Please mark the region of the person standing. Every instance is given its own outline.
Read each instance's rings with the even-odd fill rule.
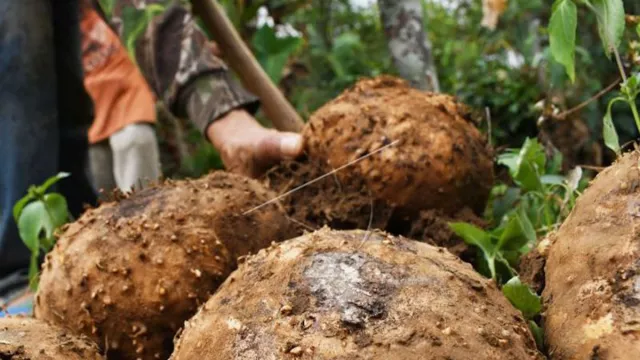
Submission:
[[[129,55],[118,37],[92,5],[85,3],[82,13],[81,29],[82,37],[82,51],[84,74],[84,85],[94,101],[95,113],[94,121],[88,132],[90,165],[94,185],[97,189],[107,192],[117,188],[123,192],[128,192],[142,187],[146,182],[158,180],[161,175],[158,143],[153,125],[156,121],[155,96],[138,68]]]

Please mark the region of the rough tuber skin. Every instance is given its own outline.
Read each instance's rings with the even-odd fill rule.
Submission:
[[[273,241],[285,240],[293,236],[289,220],[279,205],[272,204],[247,215],[242,213],[276,196],[256,181],[223,172],[216,172],[201,179],[171,182],[144,190],[116,203],[108,203],[87,212],[77,221],[64,230],[53,251],[47,256],[35,302],[35,317],[69,328],[74,332],[90,336],[111,359],[166,359],[171,353],[175,334],[237,266],[237,258],[267,247]]]
[[[574,209],[556,234],[548,252],[545,269],[545,288],[543,295],[545,306],[544,320],[546,340],[551,358],[557,360],[580,359],[621,360],[634,360],[640,358],[640,248],[638,238],[638,231],[640,224],[640,170],[638,166],[640,159],[638,150],[620,157],[617,162],[598,174],[589,187],[578,200]]]
[[[521,315],[502,295],[493,282],[480,276],[471,267],[444,249],[376,231],[336,231],[325,229],[277,244],[250,257],[231,275],[215,294],[186,325],[178,339],[171,360],[284,359],[368,359],[372,360],[449,359],[541,359],[527,325]]]
[[[485,138],[468,117],[467,110],[451,96],[420,91],[412,88],[404,81],[390,76],[382,76],[377,78],[362,80],[335,99],[326,104],[313,114],[304,130],[308,156],[313,159],[323,159],[330,168],[336,168],[394,141],[399,142],[377,155],[362,161],[347,170],[336,174],[341,181],[349,182],[351,178],[363,178],[374,197],[412,213],[426,209],[440,209],[451,215],[467,206],[480,215],[486,204],[493,181],[493,152],[487,144]]]
[[[470,118],[467,110],[451,96],[420,91],[409,87],[403,80],[388,76],[362,80],[322,107],[312,115],[303,132],[306,142],[305,157],[296,161],[284,162],[270,170],[265,177],[265,184],[278,193],[285,193],[303,184],[310,184],[281,199],[290,217],[296,220],[304,230],[316,230],[326,225],[334,229],[360,229],[375,228],[445,247],[458,254],[468,251],[464,242],[452,232],[446,224],[451,221],[464,221],[479,225],[493,182],[493,151]],[[350,162],[374,152],[389,144],[393,145],[330,176],[321,177]]]

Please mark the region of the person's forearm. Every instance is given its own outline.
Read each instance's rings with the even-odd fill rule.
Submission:
[[[259,107],[258,99],[230,78],[227,66],[215,53],[215,49],[193,22],[191,15],[185,7],[175,5],[170,7],[161,15],[156,16],[148,25],[142,36],[137,42],[135,56],[141,71],[159,99],[163,100],[171,112],[178,117],[187,117],[204,133],[212,121],[235,109],[244,109],[252,113]],[[128,4],[132,0],[117,0],[119,5]]]

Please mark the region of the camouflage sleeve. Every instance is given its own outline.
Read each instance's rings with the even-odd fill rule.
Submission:
[[[197,26],[189,10],[183,6],[175,4],[168,7],[165,12],[151,20],[144,33],[136,42],[135,57],[142,72],[152,88],[174,114],[181,117],[188,117],[203,133],[210,123],[233,109],[244,108],[253,113],[257,110],[259,103],[257,97],[250,93],[233,80],[225,63],[215,56],[205,35]]]
[[[201,119],[194,122],[204,133],[210,123],[232,110],[242,108],[253,114],[258,110],[259,104],[258,100],[232,80],[227,72],[222,72],[216,74],[201,76],[197,78],[189,84],[180,92],[176,103],[183,107],[175,113],[179,116],[187,116],[192,119]]]

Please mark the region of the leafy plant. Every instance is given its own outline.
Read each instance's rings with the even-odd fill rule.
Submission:
[[[55,231],[71,219],[66,200],[60,193],[47,193],[49,188],[62,179],[68,177],[69,173],[60,173],[48,179],[40,186],[31,186],[26,195],[15,204],[13,210],[13,216],[18,226],[19,234],[24,243],[31,252],[31,259],[29,271],[30,285],[35,291],[38,281],[38,267],[41,251],[45,253],[51,250],[55,242]]]
[[[538,348],[542,349],[544,345],[543,331],[534,320],[540,313],[542,306],[541,298],[525,284],[521,282],[518,276],[512,278],[502,287],[502,291],[505,296],[511,303],[514,307],[521,311],[528,323],[536,342]]]
[[[495,280],[501,286],[504,294],[514,306],[522,312],[527,321],[539,348],[543,348],[543,331],[535,321],[541,310],[541,301],[539,296],[525,284],[521,282],[515,269],[520,257],[530,251],[537,241],[538,236],[542,236],[557,227],[570,212],[583,185],[581,168],[574,169],[566,177],[559,175],[563,159],[557,152],[548,160],[542,146],[534,139],[526,139],[521,149],[510,149],[499,155],[497,162],[508,169],[513,185],[500,184],[494,187],[485,216],[495,226],[487,231],[467,223],[449,223],[451,229],[467,243],[476,247],[480,250],[476,268],[480,273]]]
[[[519,277],[516,276],[509,280],[502,288],[502,292],[513,305],[522,312],[526,319],[530,320],[537,316],[540,313],[542,306],[540,297],[527,286],[520,281]]]
[[[122,40],[124,45],[132,60],[136,62],[135,50],[136,42],[143,34],[148,25],[154,17],[163,13],[170,2],[166,0],[162,3],[147,4],[143,9],[138,9],[132,6],[127,6],[123,8],[122,13],[123,29]]]
[[[350,86],[361,77],[372,77],[385,73],[392,74],[394,70],[387,48],[386,41],[379,14],[375,8],[357,8],[348,0],[313,0],[314,6],[308,6],[300,9],[285,19],[303,34],[304,42],[297,54],[295,60],[296,67],[305,69],[299,75],[294,77],[291,92],[291,101],[305,119],[315,110],[338,95],[341,91]]]
[[[302,38],[294,36],[286,36],[278,37],[274,28],[265,24],[255,33],[252,42],[254,53],[259,62],[274,83],[279,83],[282,78],[283,71],[290,57],[299,49],[303,42]]]
[[[571,0],[558,0],[553,4],[552,13],[549,26],[550,38],[550,45],[551,53],[558,62],[565,66],[568,75],[571,81],[575,81],[575,58],[577,19],[577,5]]]
[[[558,175],[561,167],[561,158],[558,153],[548,162],[543,147],[534,139],[527,139],[521,149],[508,150],[499,156],[498,163],[507,167],[514,186],[501,184],[494,187],[486,215],[489,221],[495,224],[494,228],[486,231],[466,223],[451,223],[451,228],[469,244],[478,247],[482,255],[476,265],[480,272],[502,284],[516,275],[514,268],[520,256],[528,252],[534,245],[539,235],[543,235],[557,227],[569,213],[575,203],[582,174],[579,168],[575,169],[566,177]]]
[[[115,0],[99,0],[99,4],[102,10],[107,18],[111,18],[113,14],[113,10],[115,5]]]
[[[577,13],[577,4],[583,5],[595,15],[598,25],[598,32],[606,55],[610,57],[614,55],[621,77],[623,81],[620,88],[620,95],[610,100],[603,121],[603,136],[606,146],[619,155],[620,151],[619,138],[615,128],[611,114],[612,106],[619,101],[625,102],[630,106],[637,129],[640,131],[640,115],[637,108],[636,99],[640,91],[639,74],[627,77],[618,49],[622,41],[625,28],[625,17],[624,4],[622,0],[556,0],[553,7],[549,27],[552,56],[564,66],[571,80],[575,80],[574,56],[576,45]]]
[[[486,231],[467,223],[452,223],[450,225],[454,232],[460,236],[469,244],[478,247],[481,251],[483,257],[481,262],[478,264],[479,270],[494,279],[500,282],[510,278],[515,275],[515,271],[512,267],[517,259],[518,255],[527,244],[535,241],[535,232],[525,213],[520,209],[519,211],[512,213],[506,221],[505,225],[492,231]]]

